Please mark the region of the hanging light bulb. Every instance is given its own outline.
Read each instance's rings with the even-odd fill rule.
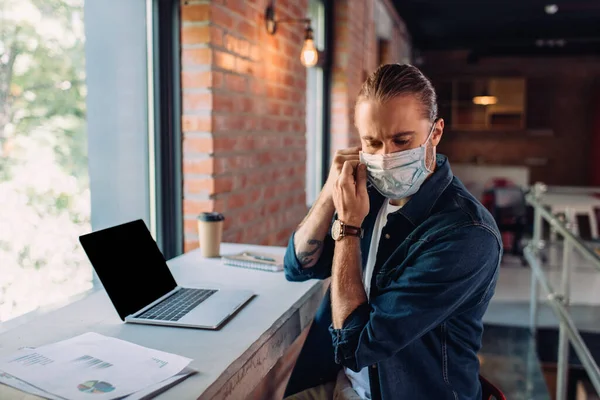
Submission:
[[[482,106],[492,105],[496,104],[498,100],[496,96],[484,95],[482,96],[477,96],[473,97],[473,103],[477,105],[484,105]]]
[[[498,100],[497,96],[492,95],[487,91],[489,90],[485,90],[480,94],[478,95],[473,97],[473,103],[477,105],[486,106],[493,105],[497,104]]]
[[[306,67],[312,67],[316,65],[318,61],[318,52],[315,46],[313,36],[313,30],[309,25],[306,29],[305,39],[304,44],[301,51],[300,59],[302,64]]]

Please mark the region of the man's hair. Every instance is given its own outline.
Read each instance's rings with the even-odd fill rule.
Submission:
[[[436,120],[438,111],[436,95],[434,88],[428,78],[417,68],[408,64],[386,64],[379,67],[369,76],[363,84],[359,93],[356,104],[366,100],[371,100],[383,103],[398,96],[407,95],[415,95],[422,105],[424,118],[425,117],[432,121]]]

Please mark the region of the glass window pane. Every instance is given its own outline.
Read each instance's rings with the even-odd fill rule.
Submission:
[[[43,306],[58,302],[92,287],[92,270],[83,251],[78,244],[78,235],[90,232],[90,201],[87,150],[85,96],[86,98],[83,15],[83,0],[0,0],[0,198],[2,202],[0,209],[0,323]]]

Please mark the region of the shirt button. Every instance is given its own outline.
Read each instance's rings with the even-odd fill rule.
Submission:
[[[384,238],[385,236],[385,239],[390,239],[391,236],[389,234],[385,234]]]

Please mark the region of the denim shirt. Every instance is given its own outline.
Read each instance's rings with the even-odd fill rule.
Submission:
[[[381,234],[371,286],[370,299],[350,314],[340,329],[332,329],[330,293],[326,295],[316,315],[286,390],[286,395],[332,380],[342,366],[358,371],[368,366],[373,399],[395,400],[462,399],[481,399],[478,358],[483,330],[482,318],[495,289],[502,251],[501,237],[493,218],[452,173],[447,157],[438,155],[436,171],[428,178],[417,193],[398,211],[389,215],[387,223]],[[302,268],[296,256],[292,234],[284,260],[286,279],[293,281],[302,281],[313,278],[324,279],[330,277],[335,243],[330,235],[326,236],[322,253],[316,265],[310,268]],[[361,241],[362,267],[366,265],[373,228],[384,198],[373,188],[369,186],[370,210],[363,223],[365,234]]]

